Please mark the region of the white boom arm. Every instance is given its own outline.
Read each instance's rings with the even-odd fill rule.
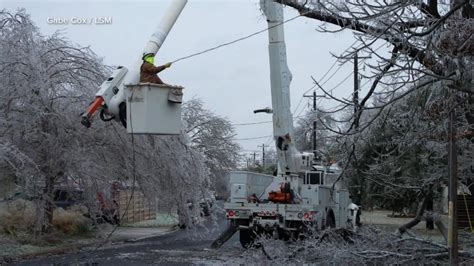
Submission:
[[[282,5],[276,3],[271,0],[261,0],[260,5],[267,19],[269,29],[268,33],[269,39],[269,50],[271,90],[273,113],[273,129],[280,169],[279,170],[284,173],[294,173],[298,172],[301,164],[301,154],[297,150],[293,141],[293,120],[290,108],[290,93],[289,88],[292,76],[287,64],[286,47],[284,38],[283,15],[283,10]]]
[[[122,67],[114,72],[101,86],[94,100],[82,116],[82,123],[88,127],[91,125],[91,121],[94,114],[97,109],[102,106],[104,109],[106,114],[113,117],[117,120],[120,120],[120,116],[125,114],[121,113],[120,106],[125,104],[125,85],[131,84],[135,84],[139,82],[140,68],[142,61],[142,56],[145,54],[152,53],[156,55],[186,4],[188,0],[173,0],[165,13],[165,14],[158,26],[154,31],[147,43],[143,51],[143,54],[138,56],[136,61],[132,68],[127,70],[126,68]]]

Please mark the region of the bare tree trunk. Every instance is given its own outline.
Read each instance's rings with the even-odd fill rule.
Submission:
[[[45,218],[43,222],[42,229],[42,233],[47,233],[51,232],[52,226],[53,217],[54,203],[54,188],[55,178],[53,177],[47,177],[46,180],[45,188],[43,196],[43,200],[45,201],[44,208],[44,212],[43,214]]]
[[[398,234],[401,235],[418,224],[422,220],[424,212],[427,206],[429,199],[430,201],[429,197],[424,197],[417,211],[417,214],[415,218],[411,221],[405,224],[398,228]],[[443,236],[445,240],[446,242],[447,240],[447,230],[445,226],[440,218],[436,219],[431,218]]]
[[[411,221],[405,224],[398,228],[397,232],[401,235],[407,231],[409,229],[410,229],[418,224],[422,219],[428,201],[428,197],[424,197],[417,211],[416,217]]]

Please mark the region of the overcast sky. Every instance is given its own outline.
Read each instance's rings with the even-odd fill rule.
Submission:
[[[141,56],[142,50],[148,38],[160,20],[171,0],[139,1],[22,1],[0,0],[0,8],[14,10],[20,7],[24,7],[45,36],[61,29],[64,35],[72,41],[82,46],[90,46],[108,65],[121,65],[131,67],[137,56]],[[252,38],[221,49],[174,64],[171,68],[162,72],[159,76],[167,83],[185,86],[185,100],[195,97],[202,99],[208,109],[236,124],[258,122],[271,120],[271,114],[252,114],[254,109],[271,106],[270,83],[267,45],[268,37],[266,32]],[[265,28],[266,22],[260,10],[258,0],[210,1],[190,0],[155,59],[157,65],[227,42]],[[354,42],[352,33],[348,31],[333,34],[317,32],[315,29],[322,23],[301,17],[285,24],[288,63],[293,75],[291,90],[292,111],[294,111],[305,91],[312,87],[311,75],[318,79],[328,70],[335,60],[330,53],[340,54]],[[272,134],[272,123],[266,123],[249,126],[235,126],[238,139],[267,136]],[[56,25],[48,23],[48,18],[70,18],[85,18],[108,17],[112,18],[112,23],[107,25],[90,24],[86,25]],[[269,137],[260,139],[239,141],[245,152],[249,153],[253,150],[261,150],[256,146],[265,143],[275,146]],[[324,87],[330,89],[350,74],[352,70],[352,64],[345,64]],[[335,96],[349,96],[352,90],[353,82],[351,77],[333,92]],[[305,98],[294,114],[295,116],[307,110],[309,98]],[[285,8],[285,20],[298,15],[292,8]]]

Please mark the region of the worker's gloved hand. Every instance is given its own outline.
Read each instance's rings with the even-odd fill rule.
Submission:
[[[163,66],[167,68],[171,67],[172,63],[170,62],[167,63],[163,65]]]

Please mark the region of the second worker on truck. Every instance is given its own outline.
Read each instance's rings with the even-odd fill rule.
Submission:
[[[151,53],[150,53],[143,56],[143,63],[140,68],[140,82],[146,82],[158,84],[164,84],[164,83],[156,74],[171,66],[171,63],[167,63],[161,66],[157,67],[153,65],[155,55]]]

